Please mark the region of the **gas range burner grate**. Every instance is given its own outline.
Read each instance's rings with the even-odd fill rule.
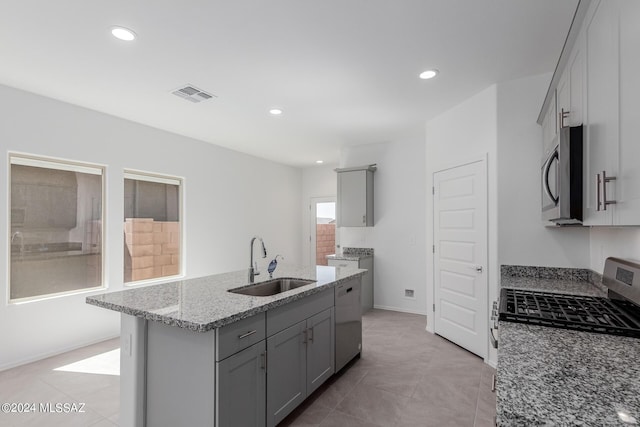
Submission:
[[[640,307],[628,302],[597,297],[569,295],[518,289],[512,289],[502,288],[500,298],[499,320],[531,324],[599,333],[628,336],[640,338]]]

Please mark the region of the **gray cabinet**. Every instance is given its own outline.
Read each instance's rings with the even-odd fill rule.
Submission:
[[[299,322],[274,335],[267,338],[267,427],[273,427],[279,423],[335,372],[334,339],[335,326],[334,309],[331,307],[305,320]]]
[[[334,374],[334,330],[335,326],[334,315],[334,309],[331,308],[312,317],[307,320],[307,381],[306,386],[307,394],[311,394],[314,391],[330,377]]]
[[[266,344],[263,340],[216,364],[216,374],[218,386],[217,425],[221,427],[246,426],[265,426],[266,386]]]
[[[374,221],[373,206],[374,193],[373,189],[374,185],[373,175],[376,169],[374,165],[364,167],[341,169],[336,169],[338,186],[337,193],[337,225],[340,227],[355,227],[374,226]]]
[[[306,373],[307,369],[306,360],[306,321],[302,321],[272,336],[267,339],[268,368],[267,389],[267,426],[271,427],[276,425],[281,421],[306,398]]]

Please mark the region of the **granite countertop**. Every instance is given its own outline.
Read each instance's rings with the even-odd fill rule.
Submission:
[[[374,253],[374,248],[365,248],[343,247],[343,254],[333,254],[325,256],[328,259],[340,260],[353,261],[358,261],[362,259],[369,258],[373,257]]]
[[[362,259],[369,258],[373,257],[373,255],[356,255],[352,254],[348,255],[342,255],[332,254],[330,255],[326,255],[327,260],[328,259],[340,260],[353,261],[358,261]]]
[[[296,278],[313,280],[314,283],[271,296],[258,297],[231,293],[227,290],[248,286],[248,271],[244,270],[197,278],[95,295],[85,298],[88,304],[155,321],[199,332],[205,332],[256,314],[291,302],[335,286],[350,279],[363,275],[367,271],[362,269],[319,266],[311,267],[279,265],[273,278]],[[256,284],[270,280],[265,271],[261,276],[256,277]]]
[[[497,426],[629,426],[622,419],[640,421],[640,339],[500,321],[497,380]],[[522,288],[581,295],[606,296],[598,286],[587,281],[561,277],[517,277],[502,275],[502,287]]]

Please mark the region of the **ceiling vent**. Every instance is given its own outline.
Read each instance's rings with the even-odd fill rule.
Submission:
[[[209,93],[197,88],[197,87],[188,84],[181,87],[172,91],[173,94],[194,103],[197,103],[208,100],[212,98],[218,98],[214,95]]]

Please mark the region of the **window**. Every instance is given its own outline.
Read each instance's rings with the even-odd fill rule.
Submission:
[[[103,287],[103,182],[104,171],[102,167],[78,163],[15,155],[10,155],[10,301],[15,302]]]
[[[135,172],[125,172],[124,189],[124,233],[125,237],[124,260],[124,282],[128,283],[181,275],[181,179]]]

